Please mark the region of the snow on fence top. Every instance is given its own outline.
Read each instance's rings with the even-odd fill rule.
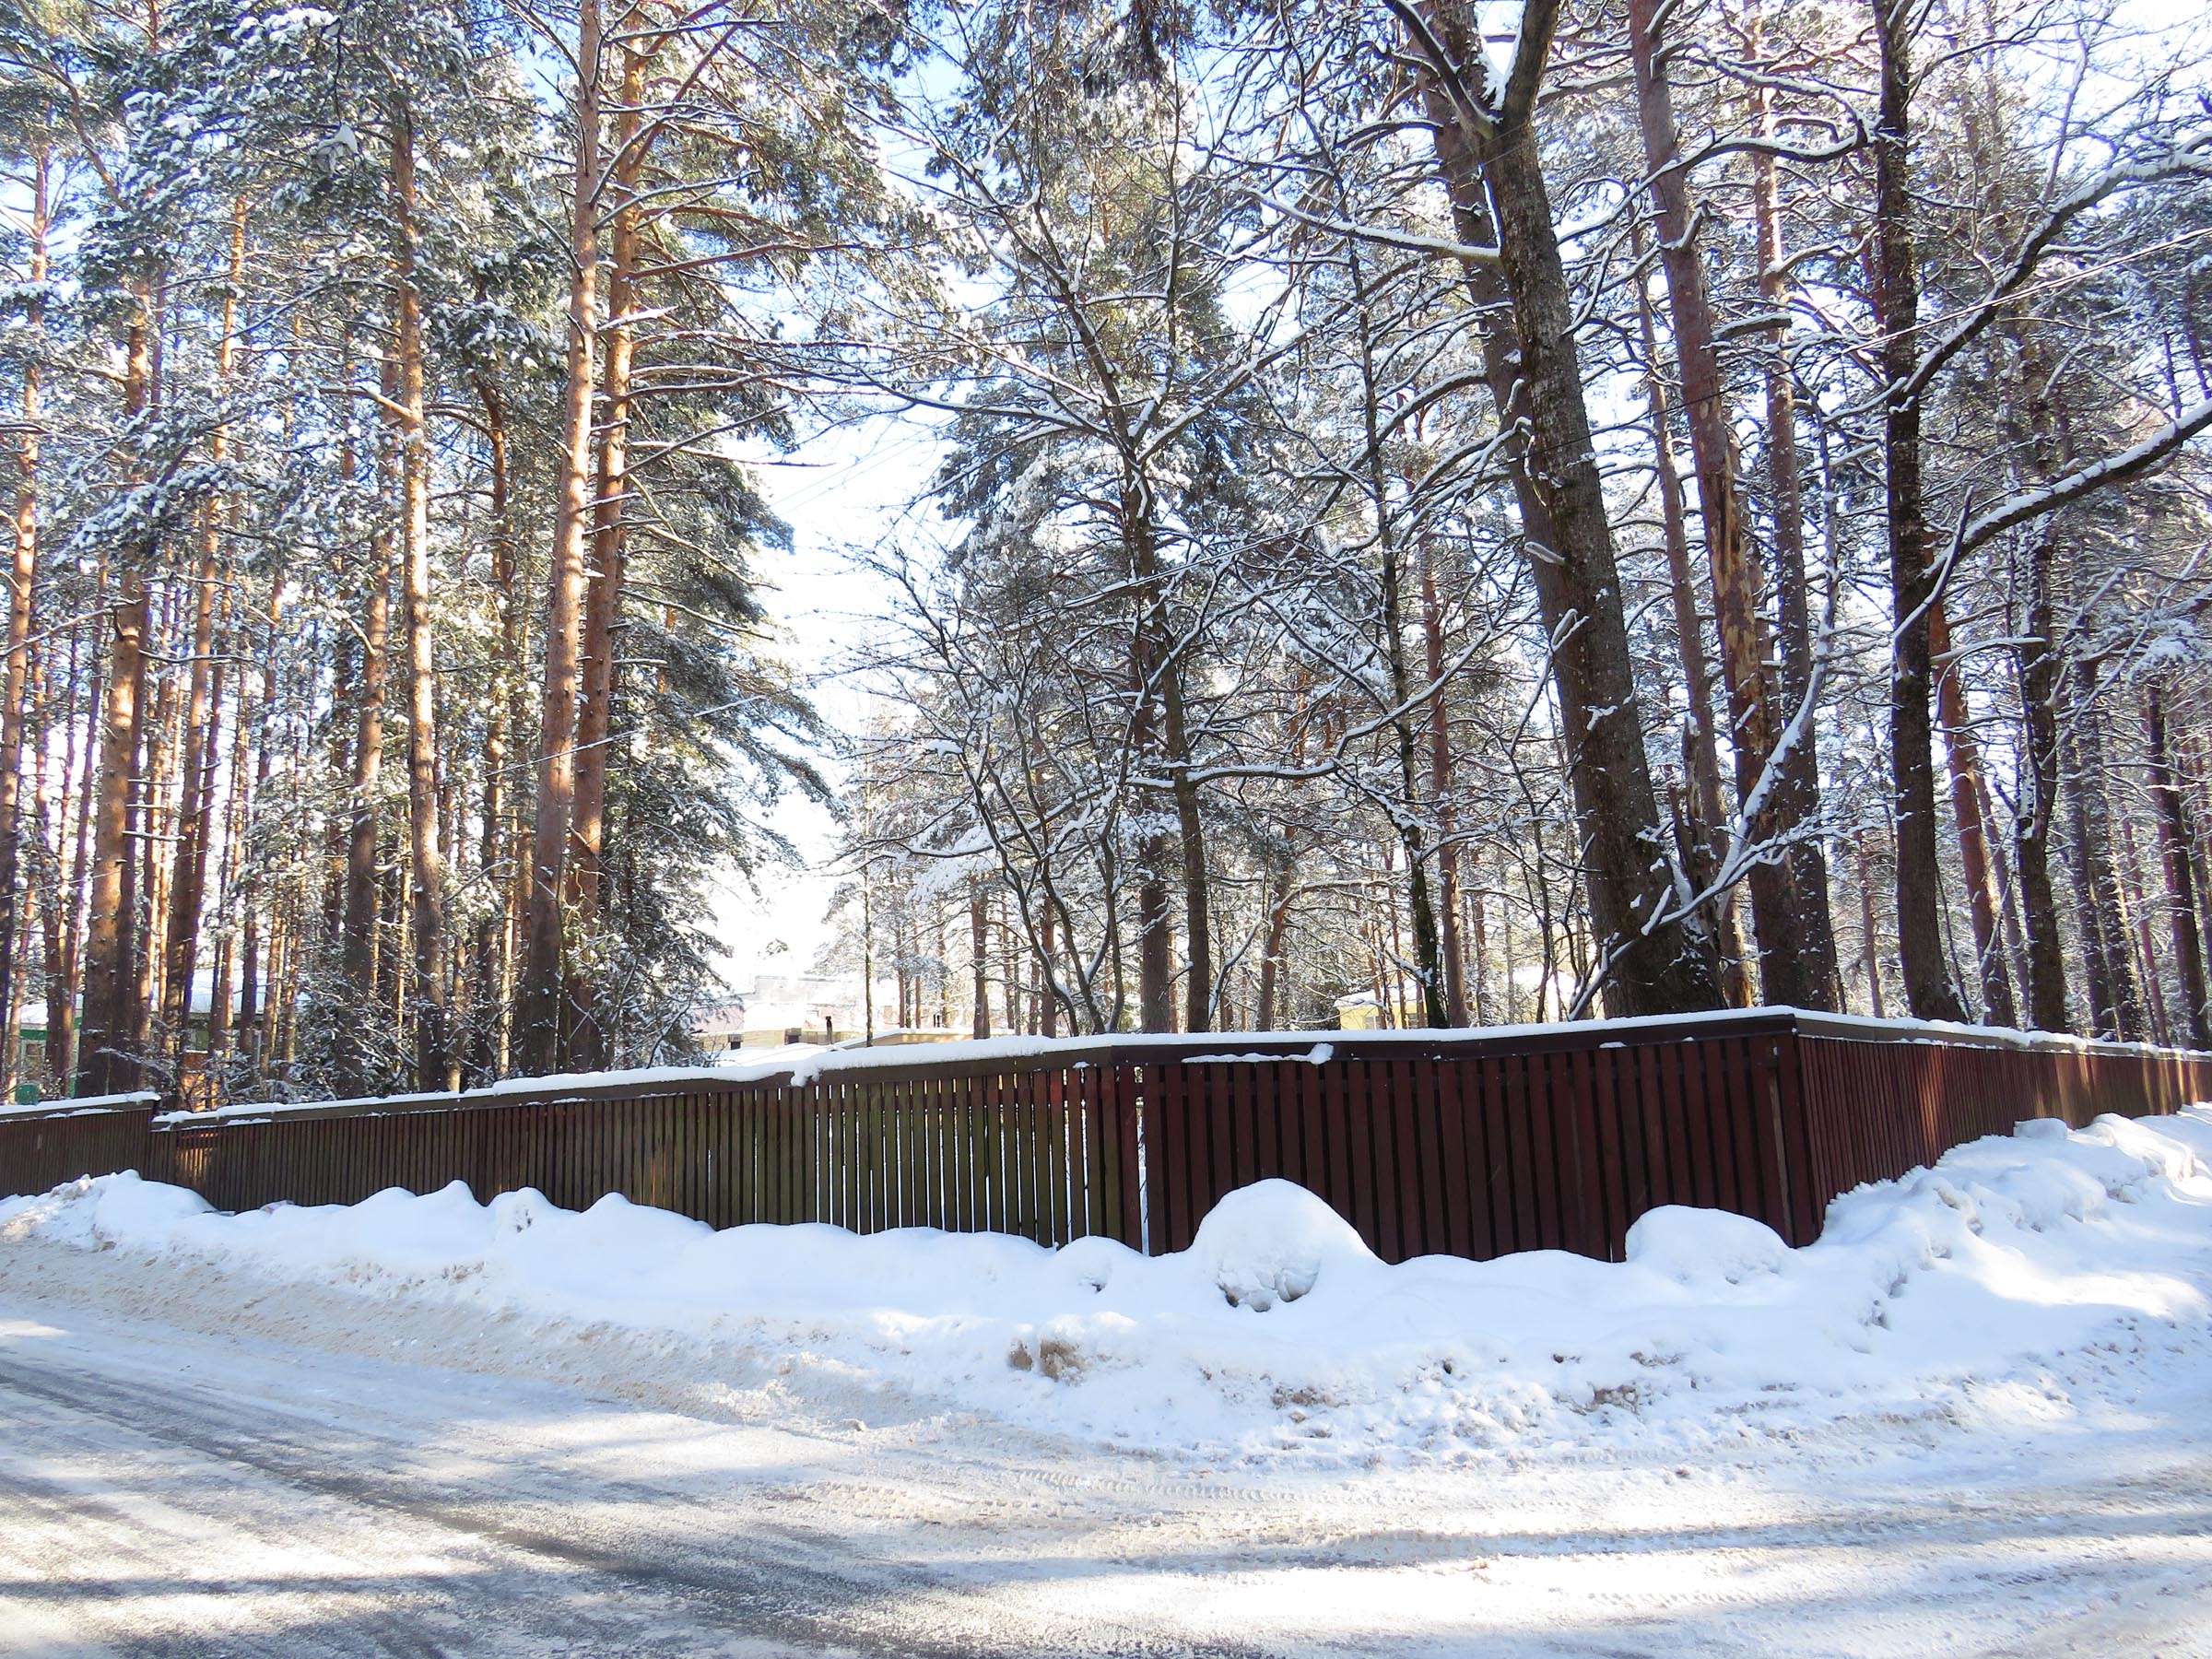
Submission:
[[[1334,1058],[1393,1050],[1477,1052],[1536,1046],[1601,1047],[1666,1039],[1752,1035],[1769,1031],[1887,1043],[1913,1042],[2117,1055],[2176,1053],[2151,1046],[2005,1028],[1911,1019],[1881,1019],[1770,1006],[1639,1018],[1468,1028],[1362,1031],[1322,1030],[1218,1033],[1124,1033],[1053,1038],[1020,1036],[917,1045],[769,1051],[758,1061],[514,1077],[458,1092],[429,1092],[286,1102],[241,1101],[211,1111],[161,1112],[153,1122],[169,1126],[264,1120],[279,1115],[407,1112],[514,1101],[718,1090],[738,1083],[804,1086],[861,1072],[956,1074],[998,1063],[1029,1062],[1022,1069],[1108,1063],[1150,1054],[1188,1064],[1286,1061],[1322,1065]],[[47,1111],[146,1103],[155,1097],[136,1094],[20,1109]]]
[[[78,1115],[83,1113],[143,1109],[159,1104],[161,1097],[153,1090],[83,1097],[50,1099],[33,1101],[0,1103],[0,1117]]]

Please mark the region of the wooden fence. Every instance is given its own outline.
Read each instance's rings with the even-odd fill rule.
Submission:
[[[32,1112],[18,1108],[0,1109],[0,1195],[37,1193],[86,1174],[106,1173],[126,1169],[147,1170],[150,1164],[150,1123],[159,1104],[159,1096],[148,1093],[76,1100],[56,1100]]]
[[[1051,1244],[1094,1233],[1156,1252],[1186,1248],[1205,1215],[1227,1191],[1271,1175],[1297,1181],[1329,1201],[1388,1260],[1438,1252],[1479,1257],[1547,1247],[1618,1259],[1631,1221],[1659,1204],[1718,1206],[1761,1218],[1795,1244],[1816,1238],[1831,1195],[1931,1161],[1948,1147],[2034,1116],[2143,1115],[2212,1098],[2212,1055],[1766,1010],[1491,1031],[1162,1037],[838,1053],[819,1075],[736,1078],[728,1071],[614,1074],[585,1086],[557,1079],[488,1091],[207,1115],[156,1115],[145,1102],[0,1117],[0,1192],[37,1190],[76,1175],[127,1168],[199,1191],[219,1208],[355,1202],[391,1185],[426,1192],[459,1179],[482,1198],[528,1186],[571,1208],[613,1192],[713,1224],[820,1221],[866,1232],[904,1226],[1015,1232]]]

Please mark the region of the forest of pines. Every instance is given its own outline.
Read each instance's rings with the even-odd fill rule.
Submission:
[[[2208,1046],[2212,688],[2201,620],[2212,593],[2212,78],[2180,12],[2151,0],[0,0],[0,468],[13,545],[0,732],[0,1039],[7,1078],[88,1095],[209,1077],[213,1099],[359,1094],[688,1057],[699,1009],[721,997],[712,890],[788,860],[777,802],[808,795],[836,811],[844,877],[824,964],[894,985],[879,1023],[994,1033],[1486,1024],[1771,1004]],[[920,511],[841,555],[875,609],[839,662],[796,662],[771,585],[790,543],[766,470],[893,427],[925,448]],[[811,700],[828,671],[865,691],[866,717],[835,731]]]

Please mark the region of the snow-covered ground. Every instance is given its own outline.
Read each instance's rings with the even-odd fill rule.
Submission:
[[[1383,1265],[1317,1200],[1277,1182],[1231,1195],[1185,1255],[1151,1260],[1096,1241],[1053,1253],[1013,1240],[752,1227],[722,1233],[611,1199],[579,1216],[522,1194],[477,1206],[463,1191],[224,1218],[187,1194],[118,1176],[0,1204],[0,1653],[2212,1653],[2212,1111],[2140,1124],[2031,1124],[1837,1202],[1821,1241],[1796,1252],[1742,1218],[1670,1209],[1646,1218],[1621,1265],[1553,1254]]]

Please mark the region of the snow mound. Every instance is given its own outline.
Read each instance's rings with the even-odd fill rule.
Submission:
[[[10,1250],[45,1245],[112,1252],[159,1277],[176,1270],[351,1287],[372,1319],[438,1302],[523,1326],[530,1342],[628,1341],[646,1364],[683,1363],[875,1387],[913,1401],[1132,1445],[1205,1455],[1372,1459],[1585,1448],[1610,1436],[1660,1437],[1705,1448],[1848,1417],[2064,1421],[2077,1409],[2072,1378],[2125,1390],[2128,1369],[2176,1343],[2212,1363],[2212,1107],[2165,1119],[2100,1121],[2078,1134],[2047,1121],[1955,1149],[1933,1166],[1836,1199],[1820,1241],[1798,1250],[1741,1216],[1668,1206],[1640,1219],[1618,1265],[1544,1251],[1479,1264],[1443,1256],[1384,1265],[1322,1199],[1280,1180],[1230,1193],[1204,1221],[1190,1251],[1152,1259],[1098,1238],[1051,1250],[1017,1238],[907,1230],[864,1237],[828,1226],[711,1228],[611,1195],[577,1213],[525,1190],[481,1205],[459,1183],[421,1196],[393,1189],[355,1206],[217,1213],[194,1194],[119,1174],[0,1203],[0,1278]]]
[[[1332,1288],[1363,1280],[1367,1270],[1382,1265],[1354,1228],[1323,1200],[1292,1182],[1270,1178],[1230,1194],[1201,1221],[1190,1254],[1206,1267],[1230,1305],[1264,1312],[1279,1304],[1293,1303],[1314,1290],[1326,1272]]]
[[[1649,1211],[1630,1226],[1625,1240],[1625,1259],[1687,1286],[1716,1279],[1735,1286],[1759,1275],[1779,1272],[1788,1258],[1789,1248],[1782,1237],[1762,1222],[1729,1212],[1667,1205]]]
[[[78,1179],[39,1195],[0,1201],[0,1246],[39,1238],[85,1250],[107,1250],[168,1235],[179,1222],[193,1217],[217,1214],[203,1197],[186,1189],[143,1182],[134,1171],[113,1176]]]

